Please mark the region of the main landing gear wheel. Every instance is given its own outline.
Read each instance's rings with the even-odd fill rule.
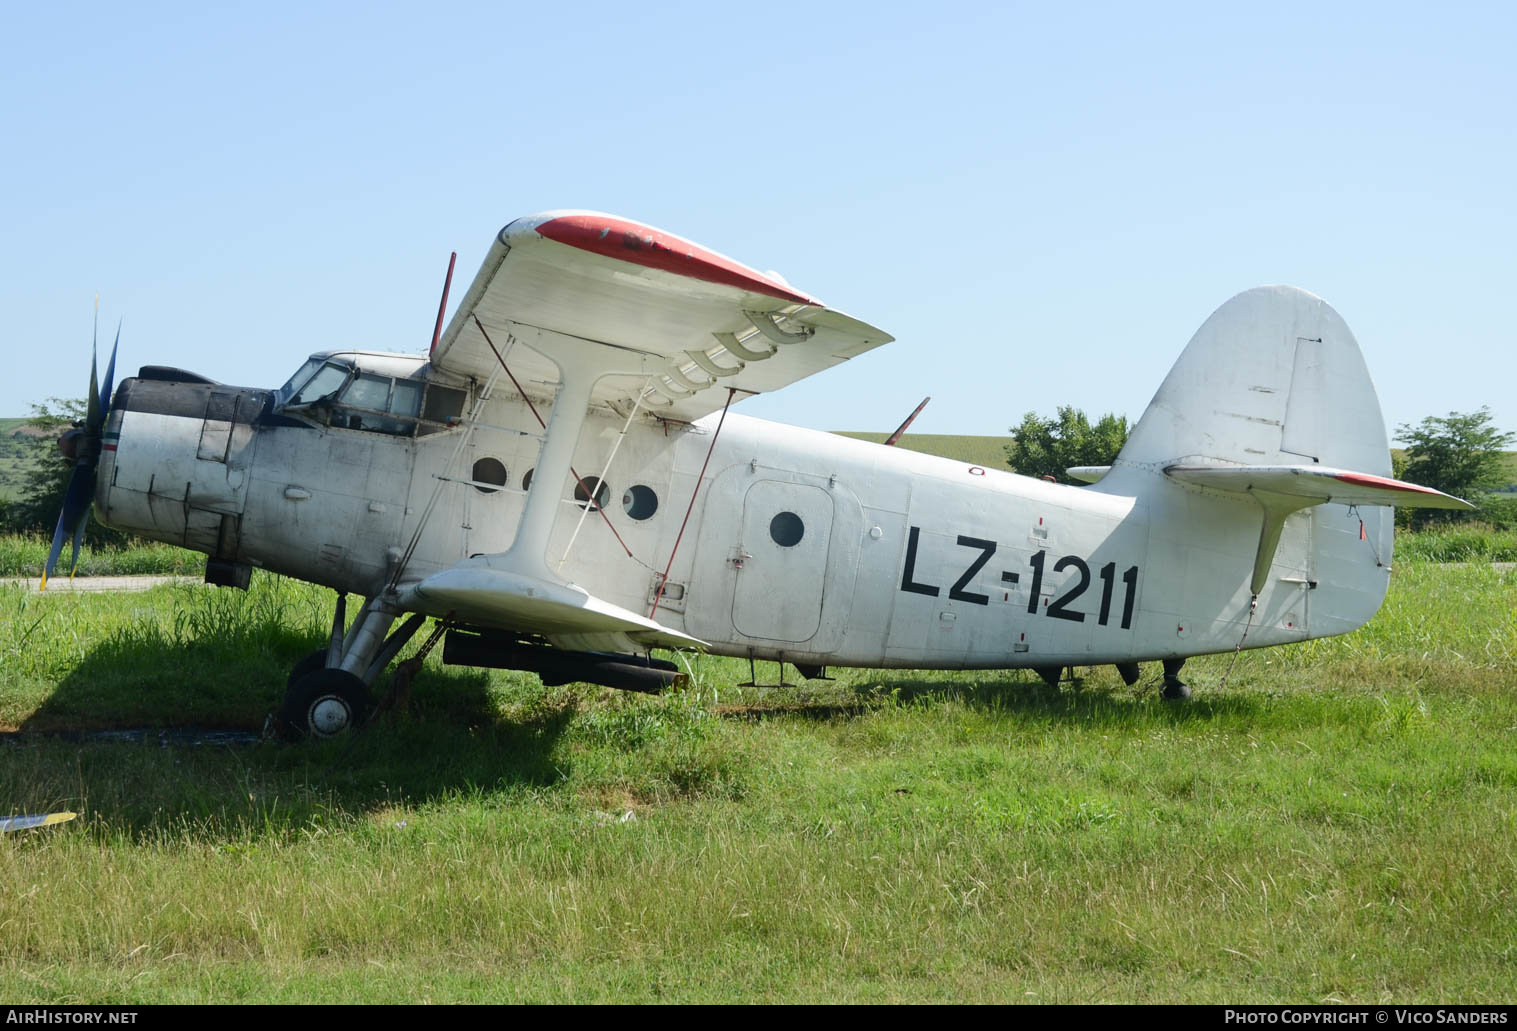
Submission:
[[[329,649],[321,648],[313,651],[304,656],[295,664],[287,678],[287,693],[299,681],[305,676],[325,667]]]
[[[361,726],[369,716],[373,705],[369,689],[359,677],[339,669],[320,668],[301,677],[288,690],[280,715],[286,733],[295,738],[329,739]]]

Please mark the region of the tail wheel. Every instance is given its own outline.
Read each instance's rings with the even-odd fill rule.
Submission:
[[[280,715],[287,733],[296,738],[330,739],[362,726],[372,710],[372,698],[368,688],[360,678],[343,670],[322,668],[300,677],[288,690]]]

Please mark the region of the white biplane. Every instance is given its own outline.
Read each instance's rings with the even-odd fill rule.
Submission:
[[[1187,656],[1294,642],[1352,631],[1375,613],[1388,587],[1393,505],[1465,507],[1457,498],[1390,478],[1390,455],[1377,398],[1353,335],[1329,304],[1302,290],[1277,285],[1245,291],[1218,308],[1189,343],[1111,467],[1077,471],[1090,485],[1073,487],[743,416],[729,408],[891,341],[891,336],[787,284],[681,238],[607,214],[566,210],[519,219],[502,229],[444,332],[447,286],[429,355],[344,350],[316,353],[278,390],[232,387],[177,369],[147,366],[110,396],[115,354],[86,420],[61,443],[77,463],[46,572],[93,508],[103,523],[207,553],[207,581],[244,588],[254,566],[331,587],[339,594],[329,642],[292,671],[281,719],[293,733],[330,737],[363,720],[376,682],[429,616],[440,620],[446,662],[534,670],[549,684],[574,680],[656,691],[676,680],[676,666],[651,651],[687,648],[791,664],[809,678],[831,666],[1034,669],[1053,682],[1065,666],[1113,663],[1132,684],[1142,661],[1163,661],[1166,698],[1187,695],[1177,673]],[[346,596],[366,599],[348,626]]]

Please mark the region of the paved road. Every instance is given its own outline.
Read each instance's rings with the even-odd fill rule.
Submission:
[[[197,584],[203,582],[203,578],[199,576],[164,575],[144,576],[77,576],[71,580],[65,574],[49,578],[48,592],[140,591],[166,584]],[[40,578],[9,577],[0,579],[0,586],[24,588],[34,592],[40,588]]]

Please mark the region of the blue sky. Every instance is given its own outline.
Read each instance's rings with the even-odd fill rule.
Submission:
[[[0,415],[24,415],[31,401],[85,390],[92,297],[100,292],[103,327],[124,317],[122,365],[177,364],[235,384],[277,386],[311,351],[339,346],[418,351],[427,345],[449,250],[459,250],[459,297],[498,228],[519,215],[562,206],[601,209],[657,225],[765,270],[895,334],[898,342],[780,392],[743,403],[748,413],[824,429],[890,429],[927,393],[935,398],[914,428],[923,432],[1002,434],[1026,412],[1064,404],[1137,416],[1195,328],[1232,293],[1265,282],[1291,282],[1328,298],[1355,329],[1379,388],[1388,426],[1488,404],[1501,428],[1517,431],[1517,353],[1512,328],[1517,150],[1517,9],[1509,5],[834,5],[830,4],[307,5],[29,5],[8,9],[0,54],[0,337],[10,372],[0,383]]]

